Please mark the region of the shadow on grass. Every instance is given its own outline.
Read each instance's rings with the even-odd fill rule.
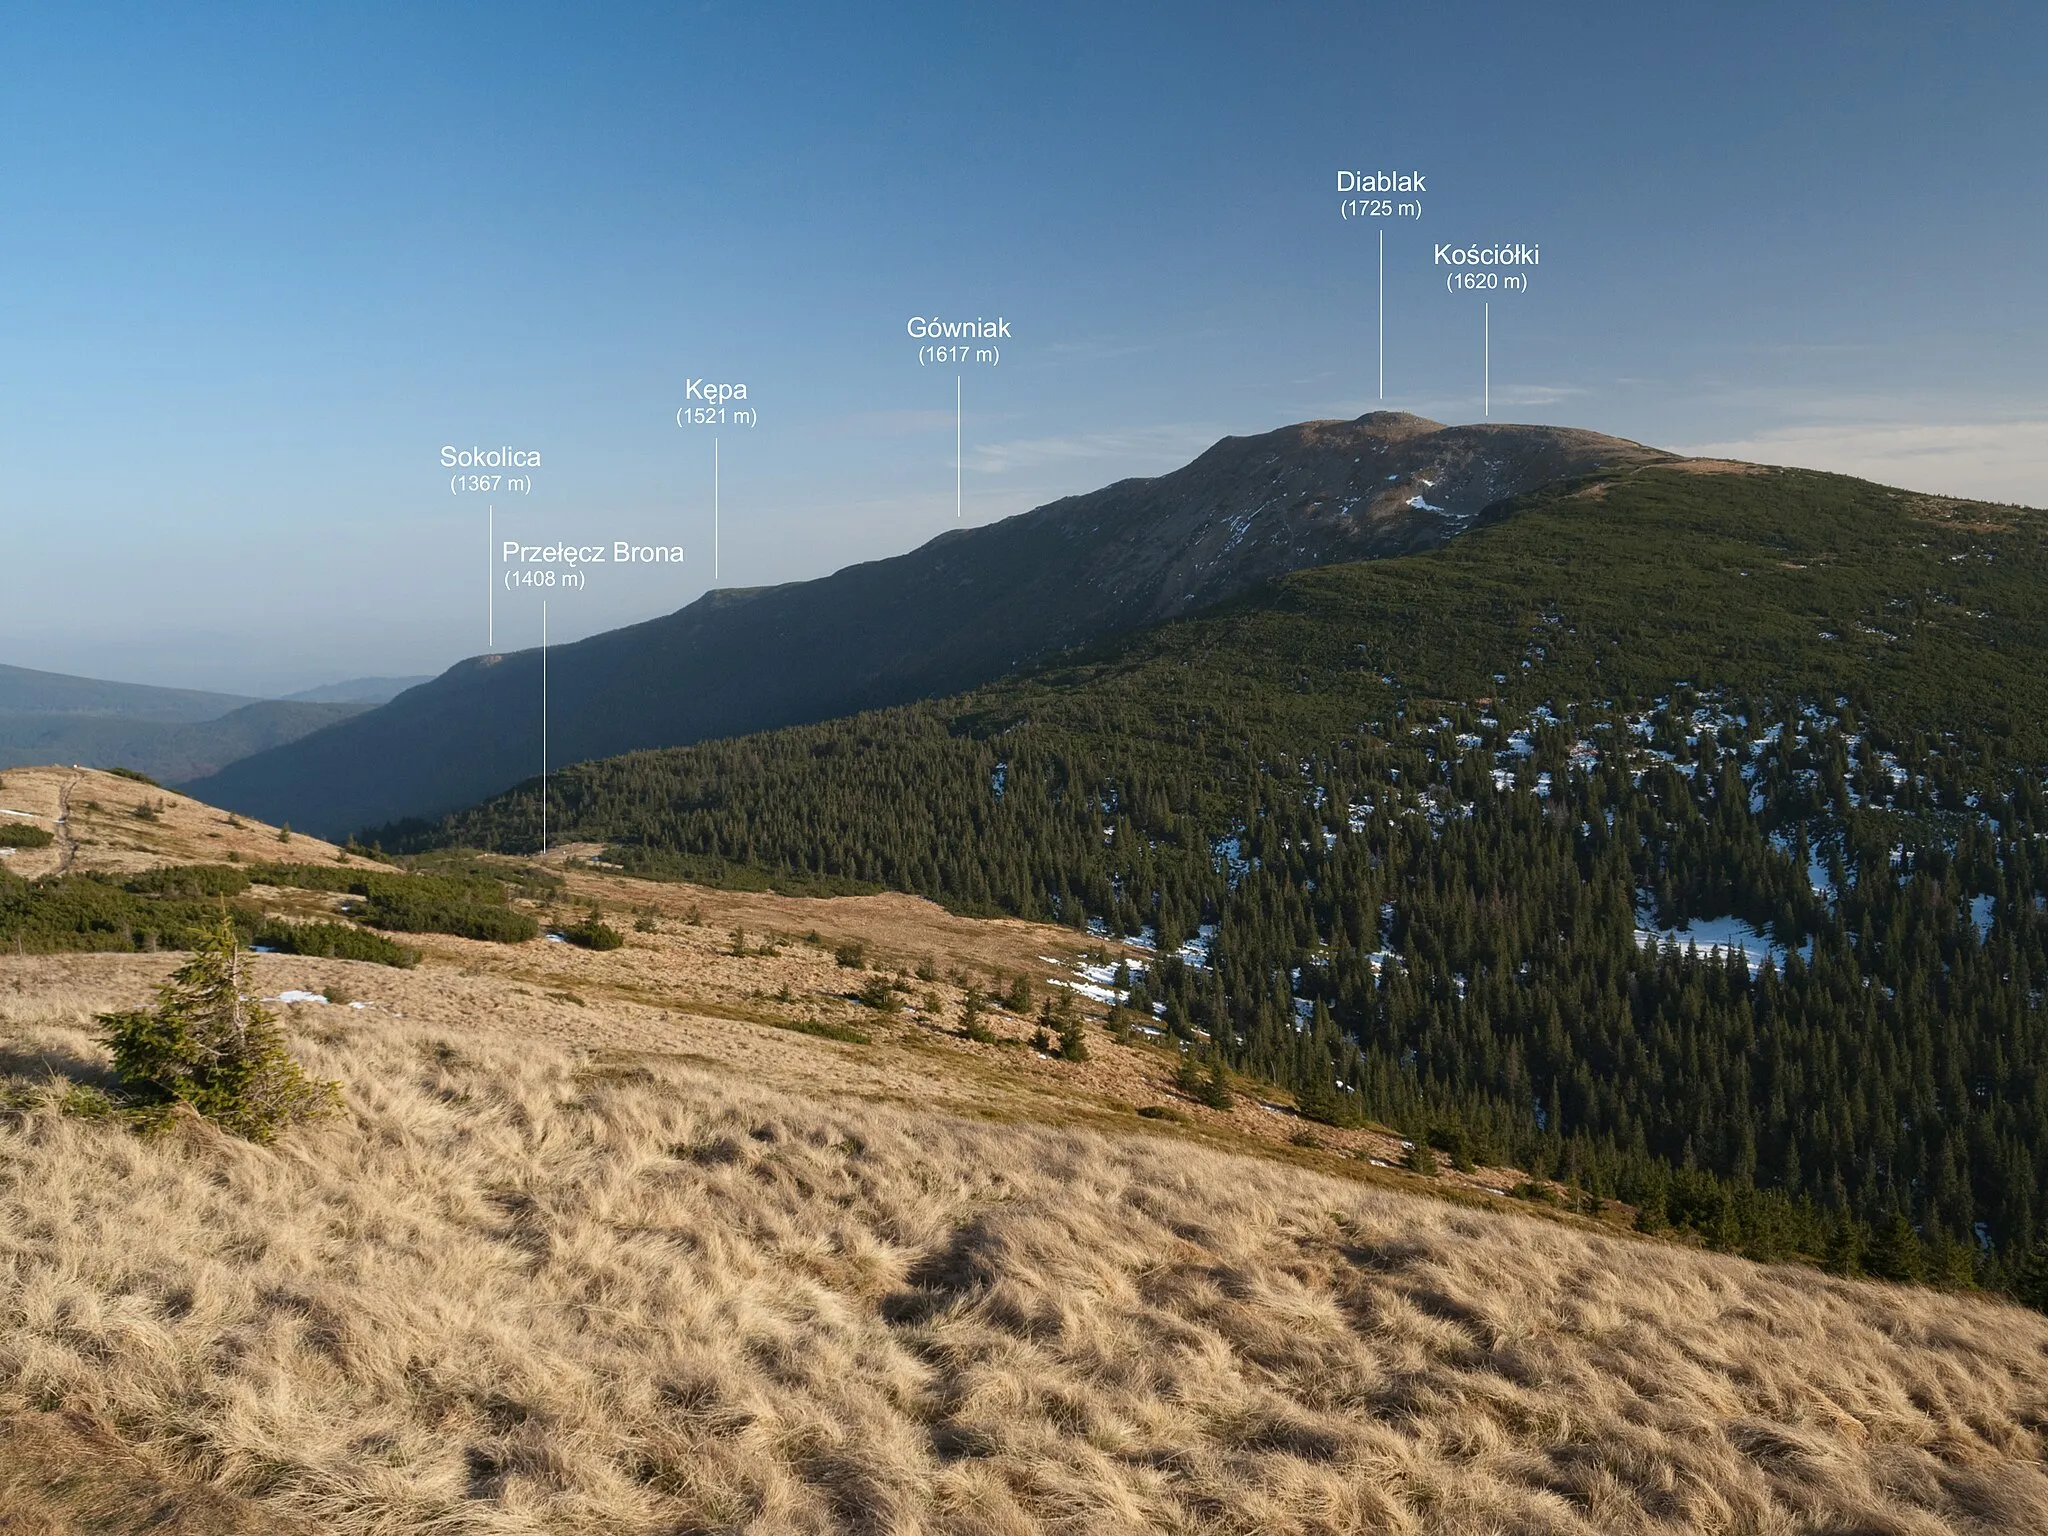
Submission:
[[[16,1043],[0,1044],[0,1079],[15,1079],[39,1086],[48,1086],[60,1081],[107,1090],[115,1087],[117,1079],[110,1063],[103,1058],[83,1055],[61,1044],[39,1047]]]

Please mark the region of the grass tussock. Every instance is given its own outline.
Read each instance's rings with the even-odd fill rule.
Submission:
[[[293,1044],[308,1071],[343,1082],[347,1112],[262,1149],[190,1124],[151,1140],[56,1109],[63,1084],[105,1075],[88,1027],[47,1018],[5,1025],[8,1112],[0,1130],[0,1418],[45,1415],[131,1455],[146,1474],[333,1532],[1299,1532],[1961,1531],[2047,1529],[2048,1321],[1989,1302],[1849,1283],[1371,1189],[1179,1144],[1010,1127],[773,1094],[666,1058],[602,1059],[532,1040],[476,1039],[363,1020]]]

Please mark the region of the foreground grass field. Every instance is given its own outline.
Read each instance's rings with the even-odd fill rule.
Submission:
[[[511,1028],[430,1026],[380,1010],[300,1009],[299,1057],[345,1086],[347,1113],[264,1151],[196,1126],[154,1141],[56,1112],[58,1085],[100,1071],[86,1021],[94,984],[72,965],[59,984],[0,993],[12,1108],[0,1139],[0,1418],[8,1424],[0,1528],[30,1530],[1228,1532],[2010,1531],[2048,1528],[2048,1319],[1986,1301],[1846,1282],[1404,1193],[1179,1142],[959,1118],[739,1073],[710,1054],[588,1049]]]

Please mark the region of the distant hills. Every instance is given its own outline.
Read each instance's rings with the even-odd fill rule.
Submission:
[[[0,715],[77,715],[182,724],[212,719],[257,701],[254,697],[107,681],[10,666],[0,665]]]
[[[365,679],[318,688],[285,700],[265,700],[236,695],[108,681],[0,665],[0,768],[57,762],[136,769],[168,783],[213,773],[241,757],[286,743],[359,713],[417,680]]]
[[[432,680],[428,675],[404,677],[364,677],[308,689],[285,696],[289,701],[323,703],[356,703],[375,705],[386,703],[404,691]]]
[[[825,579],[764,589],[713,592],[676,614],[557,648],[550,655],[552,756],[563,763],[826,718],[966,689],[1068,648],[1197,611],[1303,567],[1407,553],[1441,545],[1499,500],[1566,476],[1668,458],[1636,443],[1567,428],[1498,425],[1449,427],[1404,413],[1376,413],[1351,421],[1316,421],[1220,442],[1184,468],[1153,479],[1130,479],[981,528],[946,533],[907,555],[849,567]],[[372,712],[233,764],[192,791],[246,813],[336,835],[402,817],[440,815],[519,781],[538,766],[539,653],[524,652],[474,658]]]

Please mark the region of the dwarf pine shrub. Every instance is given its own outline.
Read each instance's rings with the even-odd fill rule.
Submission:
[[[603,921],[601,913],[594,908],[581,923],[562,930],[563,937],[582,948],[598,951],[608,951],[623,947],[624,935]],[[744,934],[736,929],[735,953],[743,953]]]

